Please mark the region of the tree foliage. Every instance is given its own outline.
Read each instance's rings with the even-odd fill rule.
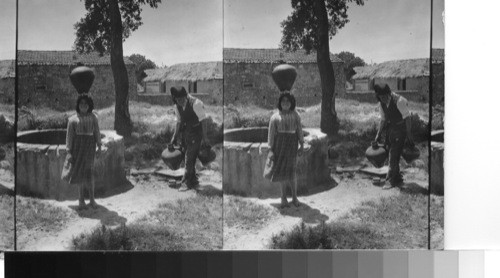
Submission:
[[[74,44],[74,48],[80,52],[89,52],[96,51],[102,54],[110,52],[111,44],[111,21],[109,1],[105,0],[83,0],[87,12],[83,18],[73,25],[76,31],[76,38]],[[153,8],[157,8],[161,0],[118,0],[122,21],[123,41],[129,37],[131,33],[139,28],[142,24],[142,19],[141,15],[142,9],[142,5],[148,5]]]
[[[365,66],[366,66],[366,62],[361,58],[354,55],[356,54],[350,52],[344,51],[341,52],[336,55],[344,62],[344,73],[346,77],[346,80],[351,80],[352,76],[355,74],[354,67]]]
[[[76,30],[76,36],[74,47],[78,52],[89,52],[96,51],[102,54],[109,53],[114,82],[115,92],[115,115],[114,128],[118,134],[128,137],[132,131],[132,124],[129,111],[129,83],[127,70],[123,58],[123,41],[142,24],[142,19],[141,14],[142,10],[141,5],[148,5],[154,9],[162,0],[84,0],[85,7],[87,12],[83,18],[78,22],[74,26]]]
[[[145,76],[144,70],[157,68],[157,65],[152,61],[148,59],[144,56],[139,54],[133,54],[129,56],[129,58],[136,66],[136,73],[135,71],[137,82],[140,83]]]
[[[316,51],[317,62],[321,81],[321,90],[322,94],[320,127],[322,132],[326,133],[329,137],[334,136],[338,133],[339,124],[335,108],[335,89],[336,85],[334,70],[331,62],[330,55],[329,41],[342,28],[349,22],[347,12],[350,3],[354,3],[358,5],[363,5],[365,0],[291,0],[293,10],[291,15],[281,23],[282,31],[281,48],[289,50],[305,49],[308,53],[312,50]]]
[[[293,10],[291,15],[281,23],[283,34],[281,41],[281,48],[289,50],[305,49],[307,51],[316,50],[319,45],[318,34],[318,21],[313,8],[313,2],[318,0],[291,0]],[[349,21],[347,13],[350,3],[354,3],[358,5],[364,5],[364,0],[324,0],[328,18],[328,33],[329,39],[332,39],[340,29],[344,27]]]

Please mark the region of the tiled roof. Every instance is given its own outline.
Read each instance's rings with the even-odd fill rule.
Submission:
[[[15,65],[14,60],[0,60],[0,79],[11,78],[15,78]]]
[[[280,49],[255,49],[233,48],[224,48],[223,53],[224,63],[236,63],[240,62],[253,63],[275,63],[282,60],[287,63],[317,63],[316,53],[314,52],[307,54],[305,50],[299,50],[292,52],[288,52],[284,50]],[[332,62],[342,63],[342,61],[336,56],[330,53],[330,58]]]
[[[80,62],[87,66],[106,65],[110,65],[110,55],[104,55],[102,56],[97,53],[81,54],[75,51],[44,51],[22,50],[18,50],[18,65],[73,65]],[[124,57],[125,64],[134,64],[126,57]]]

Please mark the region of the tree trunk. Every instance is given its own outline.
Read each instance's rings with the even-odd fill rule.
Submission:
[[[319,70],[321,82],[322,94],[321,114],[320,127],[321,131],[329,136],[337,135],[339,126],[335,109],[335,77],[333,67],[330,58],[328,26],[329,26],[326,8],[324,0],[313,0],[313,8],[317,23],[318,28],[317,33],[317,42],[318,44],[316,48],[317,54],[317,62]]]
[[[117,133],[126,137],[130,136],[132,129],[132,125],[129,112],[129,84],[127,70],[123,58],[123,49],[122,26],[121,16],[118,4],[118,0],[109,0],[111,31],[111,47],[110,52],[111,62],[111,66],[113,74],[115,89],[115,116],[114,127]]]

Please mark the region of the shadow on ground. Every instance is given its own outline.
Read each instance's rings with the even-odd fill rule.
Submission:
[[[281,209],[280,206],[282,205],[279,203],[271,203],[271,206],[276,207],[279,211],[281,215],[283,215],[300,218],[302,219],[302,221],[308,224],[318,224],[329,219],[327,215],[321,213],[320,210],[313,208],[308,205],[304,203],[300,203],[300,206],[297,207],[290,203],[289,207]]]
[[[125,180],[121,185],[105,191],[96,192],[96,194],[95,196],[99,198],[105,198],[124,193],[134,188],[133,184],[128,180]]]
[[[107,208],[101,205],[97,205],[97,208],[93,208],[87,205],[86,209],[79,210],[77,205],[68,206],[77,213],[79,217],[86,218],[95,219],[100,220],[101,224],[108,226],[113,226],[121,224],[125,224],[128,220],[124,217],[120,216],[117,212],[108,210]]]
[[[411,194],[417,194],[428,195],[428,189],[423,187],[416,183],[412,182],[410,183],[405,183],[400,189],[402,193]]]

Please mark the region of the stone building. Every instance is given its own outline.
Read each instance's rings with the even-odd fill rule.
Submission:
[[[203,101],[205,104],[214,105],[221,105],[223,97],[222,62],[201,62],[197,63],[188,63],[176,64],[169,67],[144,71],[147,75],[143,80],[145,89],[144,94],[139,94],[138,101],[144,101],[155,104],[171,105],[170,88],[174,86],[184,86],[189,93]]]
[[[432,71],[432,91],[433,95],[432,99],[433,105],[439,104],[440,105],[444,105],[445,91],[445,72],[444,49],[432,49],[432,65],[431,63]]]
[[[15,101],[15,61],[11,60],[1,60],[0,63],[0,103],[9,104],[14,105]]]
[[[43,106],[62,111],[72,110],[74,109],[77,92],[70,82],[69,73],[78,62],[93,69],[95,74],[94,82],[89,92],[93,98],[97,108],[107,107],[113,105],[115,101],[114,81],[110,61],[110,55],[104,55],[102,56],[96,53],[84,54],[80,54],[74,51],[42,51],[18,50],[18,92],[19,106]],[[135,65],[127,58],[124,59],[128,74],[129,88],[129,98],[132,100],[136,99],[137,91],[137,87],[135,73]]]
[[[429,81],[430,83],[429,59],[409,59],[407,60],[395,60],[372,65],[354,68],[355,74],[352,78],[354,82],[353,89],[346,93],[346,98],[356,99],[362,101],[376,102],[376,100],[373,94],[373,85],[383,83],[388,84],[392,91],[402,95],[411,101],[425,102],[429,102]]]
[[[292,90],[299,106],[308,106],[320,103],[322,94],[321,89],[321,81],[317,64],[316,53],[306,54],[305,50],[300,50],[293,52],[287,52],[281,49],[250,49],[224,48],[223,52],[224,66],[224,105],[232,104],[247,105],[251,103],[259,106],[268,108],[275,107],[279,96],[279,91],[272,78],[271,74],[273,69],[282,62],[293,65],[297,70],[298,75]],[[330,57],[334,69],[335,87],[335,92],[337,96],[345,95],[345,77],[343,69],[343,62],[331,53]]]

